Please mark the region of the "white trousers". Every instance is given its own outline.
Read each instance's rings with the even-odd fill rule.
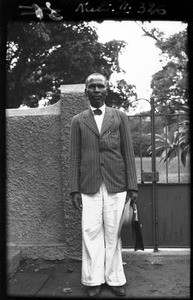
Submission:
[[[121,238],[118,238],[118,229],[124,206],[126,197],[126,192],[124,192],[113,194],[109,194],[104,183],[103,183],[97,193],[93,195],[82,194],[82,282],[84,285],[91,286],[100,285],[106,282],[109,286],[120,286],[125,284],[126,280],[122,263],[122,247]]]

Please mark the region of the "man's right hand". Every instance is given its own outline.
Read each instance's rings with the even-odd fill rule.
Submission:
[[[81,194],[78,192],[76,192],[71,195],[72,197],[72,203],[76,209],[81,210],[82,210],[82,201]]]

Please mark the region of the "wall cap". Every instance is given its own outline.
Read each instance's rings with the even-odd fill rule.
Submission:
[[[52,105],[51,105],[44,107],[38,108],[40,107],[35,108],[31,108],[21,109],[18,108],[14,109],[6,109],[6,117],[19,116],[29,116],[34,115],[32,116],[43,115],[59,115],[60,113],[60,101],[62,100],[59,100],[59,101]]]
[[[67,85],[61,85],[60,88],[62,94],[75,93],[84,93],[85,89],[85,84],[71,84]]]

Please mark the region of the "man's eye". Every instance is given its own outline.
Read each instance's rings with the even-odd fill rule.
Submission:
[[[88,88],[93,89],[95,88],[102,89],[106,87],[102,85],[89,85]]]

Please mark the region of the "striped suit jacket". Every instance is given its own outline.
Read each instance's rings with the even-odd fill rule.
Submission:
[[[106,106],[101,132],[99,133],[93,114],[90,108],[73,117],[71,126],[70,145],[70,193],[77,192],[88,194],[97,193],[103,180],[109,193],[115,193],[130,190],[138,190],[137,183],[134,155],[129,123],[127,116],[121,111]]]

